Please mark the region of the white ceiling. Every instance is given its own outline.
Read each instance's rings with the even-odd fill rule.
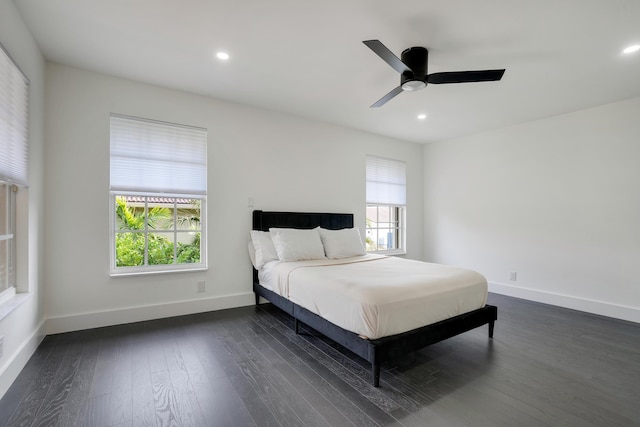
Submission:
[[[640,0],[399,0],[321,0],[14,0],[47,60],[90,70],[346,126],[401,139],[423,143],[447,139],[640,96],[640,54],[621,55],[623,47],[640,43]],[[429,72],[507,68],[502,81],[448,85],[430,85],[419,93],[402,93],[381,108],[373,109],[368,107],[400,83],[398,74],[361,42],[378,38],[398,56],[406,47],[423,46],[429,49]],[[232,59],[223,63],[214,57],[218,50],[228,51]],[[415,119],[419,112],[429,114],[425,121]]]

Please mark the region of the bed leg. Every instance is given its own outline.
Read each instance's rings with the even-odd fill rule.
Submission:
[[[372,363],[373,387],[379,387],[380,379],[380,365],[376,363]]]
[[[258,293],[254,293],[255,297],[255,305],[258,306],[259,304],[259,298],[260,298]]]
[[[296,317],[296,319],[294,319],[294,326],[295,334],[298,335],[299,333],[299,321]]]
[[[489,331],[489,338],[493,338],[494,330],[494,321],[490,321],[488,325]]]

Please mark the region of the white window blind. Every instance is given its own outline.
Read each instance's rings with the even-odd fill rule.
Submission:
[[[366,156],[366,202],[372,204],[381,204],[401,206],[406,205],[406,164],[400,161],[372,156]]]
[[[4,48],[0,45],[0,181],[11,182],[26,186],[28,182],[28,91],[29,81],[14,63]]]
[[[110,191],[131,191],[155,193],[195,194],[206,195],[206,165],[207,131],[204,129],[112,114],[110,120]]]

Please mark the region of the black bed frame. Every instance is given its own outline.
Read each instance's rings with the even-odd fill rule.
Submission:
[[[378,388],[380,377],[380,366],[382,362],[398,357],[478,327],[488,324],[490,338],[493,337],[494,323],[497,319],[497,307],[491,305],[442,321],[403,333],[372,340],[363,339],[356,334],[341,328],[310,311],[259,285],[258,274],[254,268],[253,273],[253,288],[257,305],[261,296],[293,317],[295,322],[295,332],[298,333],[299,322],[306,324],[371,363],[372,367],[373,385]],[[328,229],[353,228],[353,214],[324,213],[272,212],[256,210],[253,214],[253,230],[268,231],[270,227],[310,229],[318,226]]]

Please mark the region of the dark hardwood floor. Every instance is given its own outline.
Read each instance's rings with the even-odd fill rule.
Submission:
[[[640,426],[640,325],[497,295],[490,295],[489,302],[499,307],[494,339],[488,339],[486,326],[383,365],[380,388],[371,387],[368,363],[307,328],[298,337],[292,332],[293,320],[272,306],[249,307],[48,336],[0,402],[0,426],[377,426]]]

